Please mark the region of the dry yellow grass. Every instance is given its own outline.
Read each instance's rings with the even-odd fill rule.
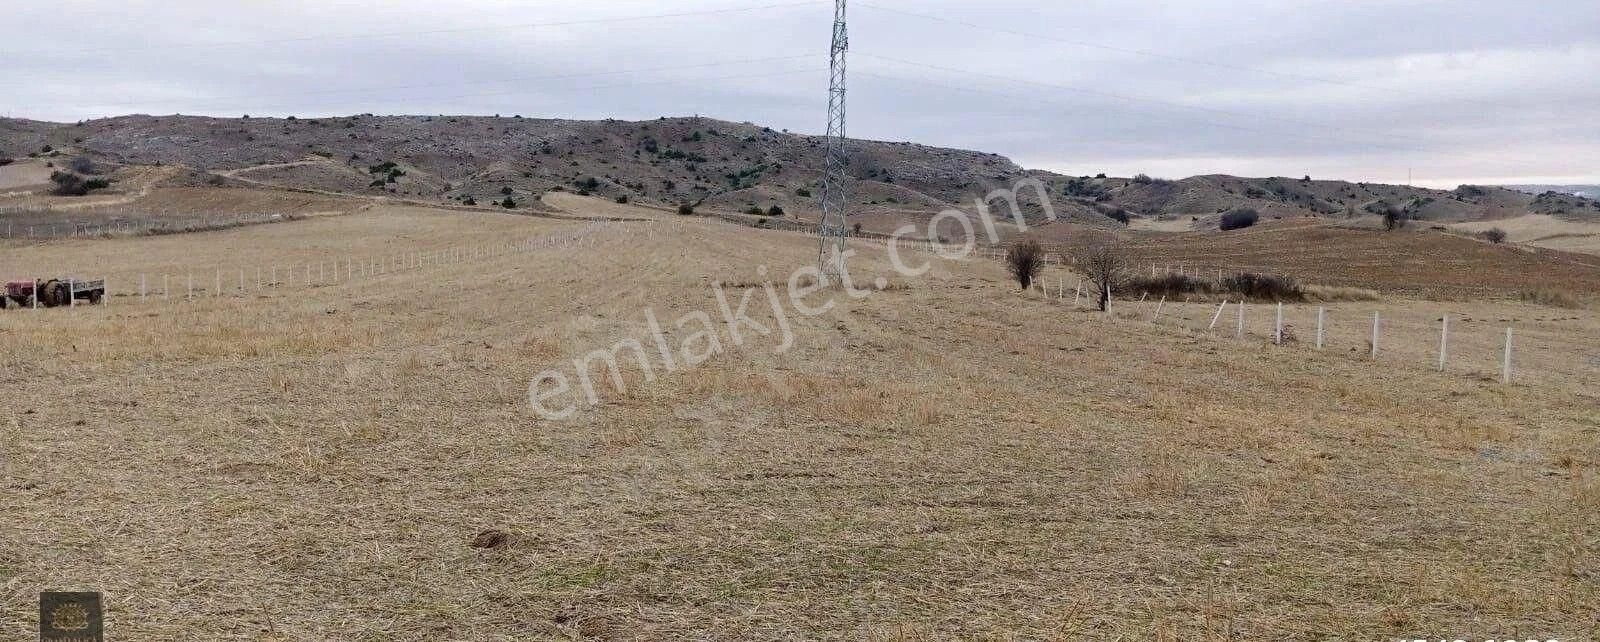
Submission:
[[[323,287],[294,287],[180,304],[117,297],[108,308],[0,313],[0,374],[9,400],[0,439],[0,637],[30,637],[39,589],[103,589],[114,634],[124,640],[407,640],[865,638],[1181,639],[1590,637],[1600,636],[1600,412],[1583,360],[1600,337],[1596,315],[1511,304],[1449,303],[1460,316],[1462,361],[1448,374],[1428,372],[1434,303],[1341,303],[1328,351],[1307,349],[1307,306],[1291,309],[1299,345],[1270,346],[1265,305],[1250,309],[1250,340],[1204,331],[1214,306],[1171,304],[1154,325],[1150,306],[1123,305],[1116,320],[1015,291],[992,262],[938,262],[932,274],[795,324],[796,347],[781,355],[761,341],[652,382],[630,370],[628,390],[562,423],[537,418],[524,401],[533,374],[628,336],[645,337],[645,308],[668,320],[698,309],[715,315],[712,281],[758,283],[815,260],[816,244],[805,236],[668,218],[612,225],[590,248],[555,248]],[[291,263],[464,245],[571,229],[576,223],[504,215],[381,209],[363,214],[189,236],[6,246],[7,271],[100,270],[120,280],[197,265]],[[1493,382],[1496,332],[1515,322],[1555,374],[1508,387]],[[1393,320],[1394,349],[1375,364],[1359,354],[1372,305]],[[892,276],[879,248],[863,247],[857,273]]]
[[[1463,223],[1451,225],[1452,229],[1473,234],[1496,228],[1507,231],[1509,241],[1547,248],[1589,254],[1600,254],[1600,223],[1569,220],[1548,215],[1535,215],[1531,214],[1510,219]]]

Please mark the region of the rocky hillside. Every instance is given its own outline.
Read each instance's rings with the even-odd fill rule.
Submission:
[[[757,125],[698,118],[666,118],[645,122],[552,120],[515,117],[365,116],[291,119],[127,116],[68,125],[0,119],[0,157],[84,155],[103,163],[126,165],[178,165],[221,175],[216,184],[256,184],[365,195],[383,195],[487,206],[507,198],[521,203],[553,190],[578,191],[604,197],[671,206],[687,202],[714,210],[779,212],[788,217],[814,218],[823,139],[777,131]],[[973,198],[1031,176],[1048,184],[1057,211],[1077,222],[1110,228],[1144,219],[1200,228],[1214,226],[1217,215],[1238,208],[1252,208],[1270,217],[1357,217],[1395,211],[1419,220],[1458,221],[1506,218],[1531,213],[1600,218],[1595,202],[1567,195],[1536,196],[1501,188],[1468,186],[1452,191],[1310,179],[1200,176],[1174,181],[1147,178],[1070,177],[1025,169],[998,155],[893,142],[854,141],[852,145],[853,200],[861,221],[870,228],[891,229],[908,218],[923,218],[951,206],[971,207]],[[1041,210],[1030,202],[1030,216]]]

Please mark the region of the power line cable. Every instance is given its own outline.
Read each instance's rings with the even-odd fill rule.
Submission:
[[[1105,51],[1240,72],[1244,72],[1281,78],[1353,88],[1376,92],[1409,94],[1437,99],[1438,97],[1401,88],[1382,88],[1339,79],[1291,72],[1286,72],[1175,55],[1141,49],[1134,49],[1019,30],[984,25],[967,21],[894,8],[864,2],[857,5],[865,8],[893,14],[966,27],[989,32],[1042,40]],[[1490,103],[1466,98],[1455,98],[1459,102]]]
[[[1217,108],[1082,87],[1015,78],[954,68],[868,53],[857,52],[859,55],[880,60],[939,71],[984,77],[1016,83],[1032,85],[1104,97],[1129,102],[1143,102],[1181,109],[1207,112],[1256,120],[1269,120],[1302,126],[1358,133],[1363,132],[1339,125]],[[1385,133],[1384,138],[1408,140],[1418,143],[1432,142],[1423,139]]]
[[[792,69],[750,74],[744,74],[637,82],[632,82],[571,87],[568,91],[588,91],[618,88],[628,88],[685,83],[702,83],[710,81],[752,79],[784,76],[802,73],[826,71],[826,68],[814,68]],[[513,89],[493,92],[480,92],[424,96],[422,100],[438,100],[445,99],[513,95],[520,93],[524,89]],[[299,108],[327,105],[345,105],[345,101],[336,102],[329,101],[321,103],[294,103],[292,107]],[[193,110],[204,111],[223,111],[222,107],[211,105],[196,105]],[[227,104],[231,111],[241,110],[240,104]],[[549,93],[548,88],[539,88],[544,93]],[[259,108],[260,104],[252,106]]]
[[[1082,109],[1083,105],[1074,105],[1061,101],[1042,98],[1036,95],[1026,95],[970,86],[961,86],[924,79],[898,76],[862,71],[861,74],[886,80],[924,84],[957,91],[991,95],[1015,99],[1019,103],[1038,103],[1078,109]],[[1135,110],[1140,113],[1162,119],[1199,124],[1215,127],[1253,133],[1271,133],[1275,135],[1280,133],[1261,129],[1218,122],[1146,111]],[[1328,143],[1347,143],[1343,141],[1313,137],[1296,134],[1288,134],[1292,136],[1313,142]]]
[[[1029,80],[898,59],[858,52],[862,56],[952,73],[957,73],[988,78],[1008,82],[1105,96],[1129,102],[1147,102],[1164,106],[1222,113],[1255,120],[1262,119],[1277,120],[1326,129],[1338,127],[1314,123],[1183,104],[1160,100]],[[1492,158],[1473,154],[1440,151],[1374,142],[1317,137],[1294,132],[1276,132],[1256,127],[1243,126],[1209,120],[1175,117],[1144,111],[1149,115],[1177,120],[1184,120],[1213,127],[1296,138],[1312,142],[1357,145],[1374,149],[1423,154],[1450,154],[1454,156],[1498,164],[1514,161],[1529,164],[1532,160],[1511,158],[1501,155]],[[926,81],[930,84],[960,91],[976,91],[1041,102],[1059,102],[1043,100],[1036,96],[1022,96]],[[1389,138],[1409,139],[1415,143],[1426,144],[1432,142],[1411,137],[1385,135]],[[888,79],[905,81],[907,78],[878,74],[868,74]]]
[[[573,20],[549,22],[426,30],[348,34],[329,34],[288,38],[200,43],[171,44],[136,47],[122,47],[50,50],[22,50],[0,51],[0,56],[19,56],[29,53],[69,53],[74,54],[109,53],[284,44],[336,40],[347,40],[436,35],[605,24],[664,19],[745,13],[824,4],[823,0],[803,1],[743,7]]]
[[[1436,155],[1445,155],[1482,161],[1487,163],[1528,162],[1504,157],[1492,158],[1448,151],[1433,151],[1374,143],[1319,137],[1292,132],[1274,131],[1201,119],[1175,116],[1137,109],[1139,113],[1158,118],[1250,133],[1297,139],[1308,142],[1369,148],[1381,150]],[[1064,102],[1042,98],[1036,95],[1025,95],[969,86],[960,86],[923,79],[916,79],[858,70],[858,74],[892,81],[918,83],[957,91],[991,95],[1014,99],[1015,103],[1040,103],[1081,110],[1082,105],[1074,105]]]
[[[204,99],[206,105],[226,104],[221,101],[246,101],[264,98],[278,98],[349,93],[357,94],[401,90],[541,81],[682,70],[733,65],[774,62],[813,58],[823,55],[821,52],[797,55],[742,59],[693,64],[559,74],[515,77],[490,80],[414,84],[318,90],[225,96]],[[194,99],[155,99],[151,100],[136,100],[107,103],[97,103],[96,107],[108,107],[171,104],[190,105]]]

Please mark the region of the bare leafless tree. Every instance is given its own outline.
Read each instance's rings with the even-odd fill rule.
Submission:
[[[1042,270],[1045,259],[1045,254],[1042,247],[1037,241],[1029,239],[1014,244],[1007,253],[1006,260],[1008,269],[1024,290],[1029,289]]]
[[[1129,265],[1126,253],[1118,245],[1106,243],[1089,247],[1078,257],[1077,265],[1094,287],[1098,295],[1099,309],[1103,311],[1107,309],[1110,292],[1118,286],[1124,278]]]

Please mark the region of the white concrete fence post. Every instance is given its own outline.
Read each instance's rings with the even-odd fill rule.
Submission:
[[[1156,323],[1159,319],[1161,313],[1166,299],[1166,295],[1163,295],[1156,308],[1153,315],[1152,319],[1152,323]]]
[[[75,307],[76,293],[75,281],[73,278],[69,278],[69,307]]]
[[[1274,343],[1281,345],[1283,341],[1283,302],[1277,302],[1276,315],[1274,339]]]
[[[1380,312],[1374,312],[1373,317],[1370,342],[1371,346],[1371,358],[1376,359],[1379,353],[1380,325]]]
[[[1442,317],[1438,361],[1438,371],[1445,372],[1447,365],[1448,348],[1449,326],[1449,317],[1447,313]]]
[[[1245,331],[1245,300],[1242,298],[1238,306],[1237,316],[1236,339],[1243,339]]]
[[[1215,329],[1228,303],[1225,299],[1220,305],[1211,322],[1208,328],[1208,331]]]
[[[146,275],[141,272],[140,279],[140,298],[142,303],[146,299],[147,293],[147,282]]]
[[[1317,314],[1316,343],[1316,349],[1321,350],[1324,346],[1325,307],[1319,306]]]
[[[1502,382],[1506,384],[1511,383],[1512,367],[1513,333],[1513,329],[1509,326],[1506,331],[1502,364]]]

